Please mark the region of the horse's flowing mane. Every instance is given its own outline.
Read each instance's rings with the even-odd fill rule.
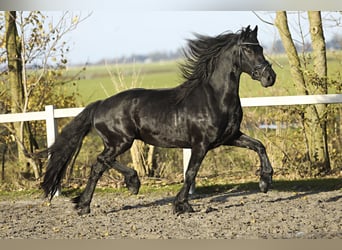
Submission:
[[[177,98],[177,102],[179,102],[188,96],[188,95],[194,88],[200,84],[207,83],[211,75],[214,71],[218,60],[221,54],[227,49],[228,49],[238,42],[238,41],[244,32],[248,32],[244,29],[235,33],[225,32],[217,36],[213,37],[197,34],[195,34],[195,39],[188,39],[188,43],[187,48],[183,49],[183,53],[185,57],[185,62],[180,64],[180,70],[185,82],[178,87],[182,90],[178,94]]]
[[[185,57],[185,61],[180,68],[182,75],[186,80],[191,81],[193,80],[206,81],[214,70],[216,63],[222,51],[229,48],[236,43],[240,35],[236,33],[224,33],[215,37],[211,37],[198,34],[195,34],[196,38],[192,40],[188,40],[188,46],[183,51]]]

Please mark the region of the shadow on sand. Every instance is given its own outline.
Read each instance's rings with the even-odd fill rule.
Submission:
[[[333,191],[342,189],[342,180],[333,178],[325,179],[311,179],[305,180],[285,181],[287,180],[274,181],[271,190],[286,192],[293,192],[293,195],[283,198],[278,198],[267,202],[273,203],[282,201],[298,199],[302,197],[323,192]],[[237,184],[228,184],[204,186],[197,187],[195,194],[190,196],[190,200],[193,200],[212,197],[211,202],[226,202],[229,197],[242,196],[246,196],[257,193],[259,192],[258,183],[256,182],[247,182],[249,183]],[[120,208],[110,210],[106,213],[114,213],[119,211],[157,206],[169,205],[173,202],[174,196],[158,199],[149,203],[139,204],[131,206],[127,205]],[[342,198],[342,195],[338,195],[325,201],[326,202],[335,202]],[[226,207],[228,208],[232,206],[243,206],[243,204],[234,204]],[[207,212],[211,212],[210,208]]]

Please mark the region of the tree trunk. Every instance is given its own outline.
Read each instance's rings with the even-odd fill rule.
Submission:
[[[285,11],[278,11],[276,14],[275,25],[277,28],[279,33],[290,64],[290,71],[293,79],[296,85],[300,87],[301,94],[309,94],[306,84],[304,76],[302,70],[302,68],[299,56],[291,35],[288,25],[287,15]]]
[[[313,59],[314,71],[317,77],[318,81],[315,85],[317,95],[318,94],[328,94],[327,77],[327,67],[326,50],[324,34],[322,24],[321,15],[320,11],[309,11],[308,14],[310,26],[310,33],[312,42],[313,54]],[[322,164],[322,172],[329,172],[331,169],[330,163],[328,146],[327,125],[327,105],[316,105],[315,112],[317,112],[316,116],[319,120],[317,122],[321,127],[314,131],[313,137],[315,137],[318,145],[316,146],[317,152],[314,153],[318,155],[318,159]],[[317,125],[314,127],[318,127]]]
[[[24,102],[25,97],[24,88],[24,81],[23,83],[24,75],[24,65],[22,57],[23,53],[21,41],[20,37],[19,37],[16,23],[17,15],[16,11],[11,11],[9,12],[5,12],[6,28],[6,46],[8,66],[8,87],[10,92],[11,102],[10,101],[11,109],[11,113],[18,113],[23,112]],[[30,133],[28,124],[22,123],[13,123],[13,129],[14,137],[16,138],[18,157],[18,161],[21,171],[27,171],[27,166],[31,165],[36,179],[40,178],[40,172],[38,167],[34,160],[24,153],[28,153],[25,144],[24,130],[27,129]],[[33,138],[32,137],[28,138],[30,144]]]
[[[132,159],[133,167],[138,173],[139,176],[150,176],[150,177],[154,175],[154,171],[155,165],[154,161],[155,147],[151,145],[147,145],[143,142],[141,141],[135,140],[130,150]]]
[[[2,154],[2,165],[1,170],[2,168],[1,177],[1,181],[4,181],[5,179],[5,166],[6,156],[7,148],[8,150],[7,144],[4,143],[3,145]]]
[[[11,113],[18,113],[22,111],[23,97],[24,97],[22,85],[22,71],[21,52],[21,48],[20,37],[19,39],[16,23],[16,11],[5,12],[6,28],[6,44],[8,67],[8,85],[10,93],[11,101],[10,103],[11,107]],[[23,140],[23,135],[20,123],[14,123],[13,128],[17,139],[18,159],[21,166],[23,166],[25,158],[20,144]]]
[[[327,172],[326,171],[330,170],[330,164],[328,152],[327,141],[325,112],[324,105],[318,108],[318,105],[310,105],[301,115],[303,129],[303,133],[306,149],[306,155],[310,165],[310,169],[314,167],[321,171]],[[287,15],[285,11],[278,11],[276,14],[275,25],[278,30],[289,61],[291,75],[295,85],[299,87],[299,92],[306,95],[313,94],[313,91],[317,89],[316,84],[312,85],[312,79],[304,74],[300,59],[294,43],[288,26]],[[320,13],[315,13],[309,13],[310,25],[310,31],[313,40],[314,60],[315,67],[314,68],[316,74],[322,79],[326,79],[326,72],[325,45],[322,27],[322,23],[320,19]],[[321,85],[325,86],[320,93],[327,93],[326,82]],[[324,124],[320,122],[324,120]]]
[[[299,56],[291,35],[288,24],[287,15],[285,11],[278,11],[276,14],[275,25],[277,28],[279,33],[285,50],[289,61],[291,75],[295,85],[299,87],[300,94],[308,95],[309,91],[306,84]],[[310,155],[310,146],[307,134],[307,129],[305,123],[305,116],[304,111],[301,115],[302,132],[304,139],[306,150],[306,155],[309,160],[310,165],[312,161]]]

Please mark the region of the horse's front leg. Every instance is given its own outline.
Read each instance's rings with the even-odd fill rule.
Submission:
[[[226,145],[228,145],[246,148],[250,149],[258,153],[260,160],[261,165],[260,174],[260,179],[259,186],[261,191],[265,193],[268,191],[272,183],[273,169],[266,153],[266,150],[263,144],[259,141],[244,134],[240,132],[240,136],[233,140],[226,143]]]
[[[203,146],[198,146],[194,148],[192,148],[192,150],[191,157],[188,166],[187,170],[185,174],[185,177],[183,186],[177,195],[173,203],[173,212],[176,214],[181,214],[187,212],[194,212],[194,211],[191,205],[189,204],[188,199],[189,191],[191,187],[191,186],[194,182],[200,166],[207,152],[207,149]]]

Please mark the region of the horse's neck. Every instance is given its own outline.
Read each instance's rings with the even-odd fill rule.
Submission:
[[[232,68],[226,69],[222,69],[218,68],[212,75],[212,76],[209,83],[210,86],[213,90],[217,99],[223,99],[236,97],[239,98],[239,84],[240,80],[241,72]]]
[[[236,61],[237,59],[235,51],[230,51],[223,56],[218,60],[220,60],[217,64],[214,71],[211,75],[210,81],[209,83],[216,94],[217,98],[225,98],[227,95],[232,96],[239,96],[239,86],[241,71],[236,65],[239,65]]]

